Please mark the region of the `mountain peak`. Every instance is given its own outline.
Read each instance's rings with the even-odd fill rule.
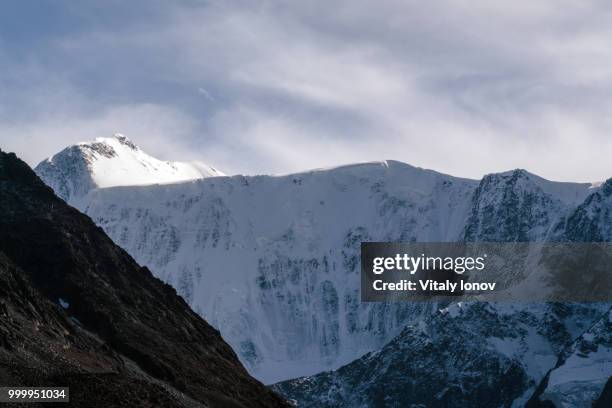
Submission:
[[[126,136],[120,133],[116,133],[112,136],[116,139],[122,144],[129,147],[134,150],[138,150],[139,148],[133,141]]]
[[[133,141],[123,134],[117,133],[110,137],[101,137],[89,142],[83,142],[70,146],[40,163],[35,169],[38,174],[47,184],[53,188],[60,197],[69,202],[79,199],[93,189],[120,186],[162,184],[182,182],[225,175],[213,167],[200,162],[172,162],[160,160],[142,151]]]
[[[481,185],[488,185],[497,187],[504,186],[515,189],[532,190],[537,189],[555,198],[573,205],[576,205],[583,201],[588,194],[592,184],[588,183],[564,182],[552,181],[532,173],[526,170],[517,168],[513,170],[497,173],[487,174],[481,181]]]
[[[502,176],[506,176],[523,177],[527,177],[534,174],[529,173],[527,170],[519,168],[515,169],[497,173],[493,173]]]
[[[609,196],[612,195],[612,177],[601,184],[601,188],[603,193],[605,196]]]

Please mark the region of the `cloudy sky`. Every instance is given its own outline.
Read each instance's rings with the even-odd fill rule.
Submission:
[[[418,1],[138,1],[75,1],[11,0],[3,2],[0,17],[0,148],[16,152],[32,165],[69,144],[122,132],[151,154],[170,160],[200,159],[230,174],[283,173],[360,161],[394,159],[460,176],[479,178],[486,173],[521,167],[554,180],[591,181],[612,177],[612,6],[609,1],[566,0],[513,2],[484,0]]]

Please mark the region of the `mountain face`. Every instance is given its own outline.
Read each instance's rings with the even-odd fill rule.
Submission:
[[[71,146],[40,163],[35,170],[41,179],[55,190],[57,195],[72,204],[92,189],[116,186],[131,185],[161,184],[200,179],[208,177],[223,176],[224,174],[215,168],[199,162],[186,163],[161,161],[143,152],[138,146],[125,136],[120,134],[116,134],[111,138],[98,138],[93,142],[86,142]]]
[[[450,406],[500,406],[567,407],[596,405],[611,395],[609,381],[612,376],[612,358],[609,341],[611,334],[609,304],[543,303],[536,304],[471,302],[451,305],[409,326],[380,350],[370,353],[339,369],[275,384],[273,388],[288,398],[299,402],[301,407],[350,406],[384,407],[405,405],[441,407]],[[578,242],[608,241],[609,200],[608,181],[598,189],[579,190],[575,184],[561,191],[542,187],[542,180],[521,170],[484,177],[472,198],[472,209],[464,230],[464,240],[494,242],[523,241],[555,241]]]
[[[278,385],[274,388],[305,406],[393,406],[391,401],[429,405],[455,397],[466,406],[483,397],[493,404],[522,406],[531,398],[548,371],[554,368],[561,352],[601,317],[610,305],[541,305],[465,304],[460,308],[429,303],[361,303],[359,293],[359,254],[361,241],[593,241],[593,235],[609,241],[607,183],[595,188],[588,184],[551,182],[522,170],[490,175],[479,181],[456,178],[394,161],[361,164],[284,176],[220,177],[170,185],[113,187],[91,190],[77,203],[113,240],[176,289],[192,308],[215,326],[236,351],[250,373],[267,383],[301,377]],[[437,400],[427,393],[412,393],[414,401],[402,389],[409,387],[439,390],[439,380],[455,384]],[[408,348],[414,341],[440,352],[441,356],[420,354]],[[381,400],[386,382],[393,380],[393,398]],[[455,363],[465,369],[450,370]]]
[[[151,267],[156,276],[174,286],[192,308],[219,329],[253,375],[267,383],[317,372],[339,366],[383,345],[402,329],[406,320],[429,312],[430,305],[360,303],[359,293],[359,246],[361,241],[430,241],[459,239],[469,208],[469,198],[478,183],[416,168],[397,161],[357,165],[280,177],[220,177],[173,185],[95,189],[82,198],[80,209],[85,212],[140,263]]]
[[[483,178],[473,195],[470,216],[466,223],[464,239],[468,241],[499,242],[530,242],[547,240],[561,219],[570,213],[585,200],[591,191],[590,185],[585,183],[560,183],[546,180],[522,170],[516,170],[509,172],[488,175]]]
[[[6,385],[70,385],[71,401],[76,406],[220,406],[226,407],[285,406],[284,402],[247,374],[232,350],[222,339],[218,332],[192,311],[170,286],[153,277],[148,269],[141,267],[123,250],[114,244],[90,219],[62,201],[21,161],[13,155],[0,152],[0,331],[0,381]]]

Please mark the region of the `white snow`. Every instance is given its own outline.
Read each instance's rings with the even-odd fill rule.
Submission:
[[[252,374],[267,383],[335,368],[381,346],[399,332],[406,323],[396,316],[413,305],[398,303],[390,305],[360,303],[359,295],[359,245],[361,241],[415,240],[428,241],[453,241],[460,237],[470,206],[470,197],[478,182],[452,177],[393,161],[346,166],[283,176],[229,177],[208,178],[194,182],[154,186],[94,189],[78,205],[87,214],[140,263],[148,266],[156,276],[173,285],[194,309],[216,327],[235,350]]]
[[[564,364],[564,365],[552,371],[548,383],[548,388],[554,388],[560,385],[570,382],[599,382],[603,385],[612,374],[612,350],[608,348],[600,347],[597,351],[589,354],[587,358],[573,353]]]
[[[541,189],[546,193],[567,203],[576,205],[581,203],[590,192],[589,190],[596,187],[594,183],[587,183],[565,182],[551,181],[524,170],[514,170],[500,173],[496,173],[500,176],[508,176],[517,171],[521,172],[529,178],[529,180]]]
[[[133,144],[121,141],[130,140],[118,133],[113,138],[96,138],[96,142],[105,144],[113,148],[117,156],[109,158],[97,153],[91,165],[91,173],[97,186],[101,188],[117,186],[140,185],[172,183],[199,179],[207,177],[224,176],[219,170],[200,162],[189,162],[191,163],[161,161],[147,154]],[[78,144],[82,146],[90,144],[86,142]]]
[[[75,205],[77,201],[89,191],[96,188],[106,188],[110,187],[178,183],[212,177],[225,176],[222,172],[202,162],[175,162],[163,161],[151,156],[143,151],[127,137],[121,134],[116,134],[112,137],[97,138],[93,141],[83,142],[67,148],[45,160],[36,167],[36,171],[43,180],[55,190],[57,194],[71,204]]]
[[[574,342],[568,354],[562,363],[551,371],[547,385],[540,399],[550,399],[557,407],[590,407],[595,399],[599,397],[606,383],[612,375],[612,347],[610,347],[612,337],[610,331],[610,318],[612,318],[612,308],[600,320]]]
[[[61,298],[59,298],[58,301],[60,305],[63,309],[68,309],[70,305],[69,302],[68,302]]]

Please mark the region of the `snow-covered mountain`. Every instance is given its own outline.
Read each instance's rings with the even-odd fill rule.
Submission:
[[[120,187],[93,190],[83,198],[80,208],[141,263],[149,266],[156,275],[174,286],[193,308],[221,331],[224,337],[236,350],[252,373],[265,382],[273,382],[337,367],[383,345],[402,329],[408,316],[417,316],[426,305],[388,304],[366,304],[359,301],[359,245],[361,241],[438,241],[459,239],[469,210],[470,198],[478,182],[448,176],[395,161],[355,165],[278,177],[220,177],[179,184],[139,187]]]
[[[470,241],[497,242],[517,242],[544,241],[550,237],[552,228],[557,226],[560,220],[582,203],[589,194],[597,189],[586,183],[571,183],[551,182],[522,169],[502,173],[486,175],[481,181],[472,198],[471,213],[465,228],[465,240]]]
[[[589,184],[551,182],[522,170],[489,175],[479,181],[458,178],[392,161],[352,165],[284,176],[216,177],[175,184],[93,188],[85,182],[91,169],[61,169],[62,181],[42,177],[53,187],[68,185],[84,194],[74,205],[87,214],[140,263],[149,266],[155,275],[174,286],[191,307],[219,329],[253,375],[267,383],[316,374],[370,358],[365,353],[398,350],[415,335],[406,326],[432,331],[440,321],[457,318],[460,326],[463,313],[440,313],[442,306],[424,303],[361,303],[359,297],[359,246],[361,241],[584,241],[586,236],[610,240],[607,182],[596,188]],[[526,401],[547,372],[553,368],[562,349],[598,318],[602,308],[587,305],[560,312],[546,307],[504,308],[496,304],[466,315],[487,317],[492,323],[474,330],[483,338],[469,345],[470,327],[464,327],[457,341],[466,341],[464,352],[471,355],[490,343],[502,376],[507,364],[514,364],[521,386],[508,392],[504,401]],[[353,383],[348,389],[366,393],[377,389],[364,384],[366,377],[346,377],[342,373],[329,375]],[[411,366],[415,375],[429,376],[430,364],[443,364],[441,359]],[[524,329],[514,337],[490,333],[520,323]],[[325,375],[305,378],[312,390],[324,390]],[[290,396],[299,396],[299,383],[286,383],[280,388]],[[384,381],[384,375],[368,365],[370,382]],[[472,380],[455,371],[457,385]],[[390,363],[408,382],[409,377],[389,358]],[[495,382],[471,389],[487,392]],[[435,343],[445,337],[430,338]],[[447,342],[434,347],[450,347]]]
[[[98,138],[92,142],[84,142],[69,147],[41,162],[35,169],[40,178],[55,190],[56,194],[69,203],[73,204],[91,189],[130,185],[143,185],[179,182],[225,175],[218,170],[201,162],[189,162],[191,163],[161,161],[143,152],[138,146],[125,136],[121,134],[116,134],[110,138]]]
[[[300,407],[403,406],[472,406],[476,403],[487,406],[523,406],[528,402],[534,406],[548,406],[544,401],[554,401],[555,406],[590,406],[600,398],[607,380],[612,376],[612,358],[609,354],[609,326],[607,322],[610,304],[575,304],[567,303],[537,304],[477,302],[451,305],[415,323],[409,323],[405,330],[380,350],[368,354],[336,370],[279,383],[273,387],[288,398],[298,401]],[[598,188],[581,185],[546,184],[538,177],[517,169],[517,171],[486,176],[475,191],[472,200],[472,209],[464,230],[464,239],[471,241],[559,241],[580,242],[609,241],[609,181]],[[596,338],[598,345],[591,347],[593,354],[577,356],[573,344],[583,338]],[[593,329],[608,336],[594,336],[589,334]]]

